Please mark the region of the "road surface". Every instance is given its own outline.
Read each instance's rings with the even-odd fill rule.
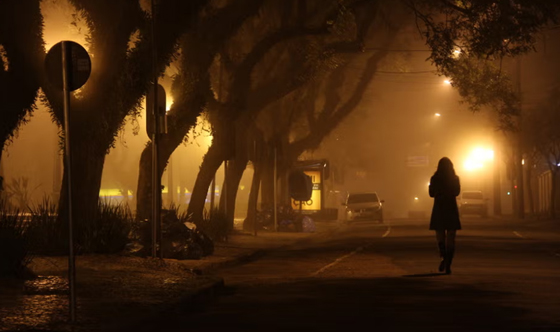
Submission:
[[[311,240],[289,248],[275,251],[246,264],[217,271],[225,279],[226,289],[217,299],[196,310],[178,308],[131,330],[138,331],[560,331],[560,233],[547,227],[523,227],[516,221],[474,218],[463,218],[463,229],[458,233],[456,255],[451,276],[436,272],[439,261],[435,239],[425,220],[389,220],[384,224],[361,222],[341,227],[329,235],[317,235]]]

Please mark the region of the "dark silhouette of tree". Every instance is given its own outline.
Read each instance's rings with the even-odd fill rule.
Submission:
[[[163,175],[163,169],[173,152],[186,138],[187,133],[196,123],[198,117],[206,106],[208,97],[212,92],[210,72],[216,56],[225,43],[237,31],[244,21],[256,14],[265,0],[251,0],[242,2],[233,1],[221,8],[215,8],[207,15],[200,19],[199,24],[182,38],[181,43],[180,73],[174,78],[173,89],[174,103],[168,114],[168,133],[162,137],[159,144],[160,150],[159,154],[160,172],[159,176]],[[148,218],[151,204],[151,171],[152,146],[150,142],[144,150],[141,157],[137,196],[137,218],[142,219]]]
[[[551,178],[550,205],[549,215],[553,220],[556,216],[558,189],[557,181],[560,168],[560,133],[558,130],[558,123],[560,123],[560,100],[558,97],[560,90],[560,86],[557,84],[551,88],[547,98],[530,113],[524,120],[525,137],[530,137],[530,141],[526,143],[539,152],[540,156],[550,171]]]
[[[71,2],[83,16],[89,29],[88,39],[92,56],[92,72],[88,83],[83,87],[79,97],[73,96],[71,100],[72,112],[70,123],[73,129],[72,143],[73,165],[72,173],[75,180],[73,189],[76,218],[87,218],[97,206],[104,160],[105,156],[113,145],[126,116],[130,114],[138,114],[142,98],[149,89],[153,76],[152,63],[151,16],[142,10],[138,0],[113,1],[109,0],[92,1],[82,0],[72,0]],[[157,71],[160,75],[172,59],[177,47],[178,40],[191,26],[199,11],[208,1],[202,0],[186,1],[176,0],[156,1],[156,33]],[[45,91],[54,116],[59,125],[63,123],[61,93],[45,83]],[[65,169],[59,207],[62,216],[67,212],[67,170]],[[133,42],[135,46],[129,49],[129,42]]]
[[[193,218],[201,219],[208,188],[216,171],[223,161],[233,157],[232,153],[235,149],[231,146],[231,142],[235,142],[236,131],[245,131],[247,115],[284,96],[305,83],[315,68],[309,66],[305,52],[294,52],[286,54],[286,47],[292,41],[300,41],[311,36],[325,36],[329,34],[329,28],[332,24],[331,19],[336,17],[329,14],[338,12],[336,6],[326,12],[309,10],[301,14],[301,1],[287,1],[281,3],[271,2],[267,10],[253,22],[248,22],[249,29],[244,30],[243,34],[231,40],[222,57],[222,64],[228,82],[223,96],[218,96],[219,100],[212,102],[211,121],[213,125],[213,142],[203,160],[192,194],[188,212]],[[257,67],[270,53],[274,56],[280,54],[296,68],[288,68],[280,82],[271,72],[261,71]],[[234,200],[234,195],[228,195],[228,205],[233,204]],[[227,209],[231,220],[233,211]],[[236,192],[236,187],[229,185],[230,189]],[[231,181],[238,182],[238,179],[230,178]],[[241,163],[242,170],[247,166]]]
[[[28,117],[35,109],[35,103],[39,91],[44,55],[44,45],[42,37],[43,19],[40,10],[40,0],[30,0],[28,1],[0,1],[0,161],[2,156],[2,151],[7,143],[13,138],[20,126],[28,121]]]

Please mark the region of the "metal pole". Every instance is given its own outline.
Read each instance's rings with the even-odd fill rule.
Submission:
[[[71,156],[70,133],[70,118],[69,120],[70,98],[68,64],[68,56],[69,50],[66,42],[62,41],[62,64],[63,86],[63,101],[64,115],[65,137],[65,150],[67,177],[67,190],[68,212],[69,246],[68,270],[69,288],[70,316],[71,323],[76,321],[76,302],[75,281],[76,277],[75,266],[74,239],[72,203],[72,163]]]
[[[256,138],[253,142],[253,177],[257,176],[257,163],[256,161],[257,159]],[[256,203],[255,206],[253,217],[253,224],[254,236],[257,236],[257,214]],[[260,185],[260,180],[258,185],[259,187]],[[256,190],[253,187],[252,190]]]
[[[228,164],[228,160],[225,160],[224,163],[224,179],[223,184],[222,193],[224,196],[224,213],[227,220],[228,202],[228,191],[227,187]]]
[[[211,185],[211,189],[210,204],[210,216],[212,216],[215,203],[215,199],[216,183],[216,176],[214,175]]]
[[[175,195],[176,195],[174,187],[173,170],[173,159],[172,154],[169,158],[168,171],[168,186],[169,204],[170,208],[174,203],[175,199]]]
[[[159,204],[161,192],[161,178],[159,178],[158,152],[159,152],[158,146],[159,130],[159,119],[157,107],[158,91],[157,57],[155,32],[156,20],[156,11],[155,0],[151,0],[152,22],[151,28],[152,32],[152,47],[153,93],[153,102],[152,109],[154,120],[154,127],[152,135],[152,257],[157,258],[157,230],[160,217],[160,204]]]
[[[501,151],[499,151],[496,144],[494,147],[493,176],[493,213],[495,216],[499,216],[502,214],[501,207],[501,186],[500,167],[500,163]]]
[[[277,149],[275,145],[274,150],[274,158],[273,179],[273,188],[274,214],[274,228],[276,232],[278,230],[277,225]]]
[[[518,153],[515,160],[515,171],[517,174],[518,198],[518,215],[520,219],[524,219],[525,214],[524,193],[524,175],[522,162],[523,158],[523,152],[521,139],[519,136],[521,135],[516,135],[516,140]],[[522,75],[521,58],[519,55],[517,58],[517,85],[518,91],[520,98],[520,117],[523,117],[522,110],[523,102],[521,98],[522,90],[522,80],[521,82]]]

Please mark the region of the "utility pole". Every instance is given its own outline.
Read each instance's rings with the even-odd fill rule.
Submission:
[[[274,151],[274,158],[273,179],[273,192],[274,210],[273,208],[274,214],[274,227],[275,231],[278,231],[277,204],[277,153],[277,149],[276,144],[275,142]]]
[[[151,38],[152,44],[153,95],[152,114],[154,121],[154,126],[151,140],[152,138],[152,257],[157,258],[158,231],[158,227],[161,234],[161,222],[160,218],[161,200],[161,178],[159,175],[159,141],[160,123],[158,108],[158,78],[157,67],[156,32],[156,9],[155,0],[151,0],[152,21],[151,30],[152,34]],[[162,250],[160,250],[161,257],[163,254]]]
[[[501,185],[500,170],[501,152],[499,148],[497,148],[497,143],[494,146],[494,151],[493,174],[493,213],[495,216],[499,216],[502,214],[501,203]]]
[[[524,199],[524,179],[523,161],[522,163],[523,158],[522,139],[518,128],[518,134],[515,140],[516,148],[517,152],[514,156],[515,169],[517,181],[517,187],[518,211],[518,215],[519,219],[524,219],[525,214]],[[522,95],[521,68],[521,57],[517,56],[517,88],[520,100],[519,109],[520,107],[520,113],[519,118],[523,117],[522,106]]]

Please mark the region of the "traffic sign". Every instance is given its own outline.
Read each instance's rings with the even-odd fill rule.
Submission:
[[[165,90],[162,85],[158,84],[157,101],[157,112],[159,117],[159,128],[160,126],[159,134],[164,133],[165,131],[166,102],[166,94]],[[146,128],[148,136],[152,138],[154,131],[154,120],[153,107],[154,99],[153,84],[150,88],[146,97]]]
[[[66,48],[68,63],[68,88],[70,92],[78,89],[86,83],[91,73],[91,60],[88,53],[80,44],[70,41],[63,41],[54,45],[48,52],[45,60],[47,75],[50,82],[56,87],[62,90],[63,88],[63,84],[62,43],[66,43]]]

